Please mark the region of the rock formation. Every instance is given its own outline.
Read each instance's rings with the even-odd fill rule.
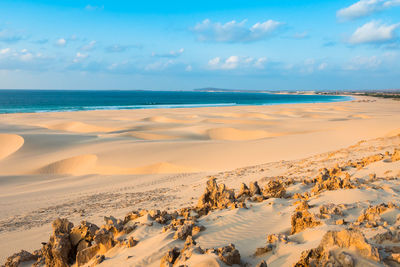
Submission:
[[[352,256],[344,251],[337,251],[337,248],[355,250],[360,255],[364,257],[375,261],[379,261],[380,257],[377,249],[369,244],[362,233],[356,230],[342,230],[340,231],[328,231],[324,236],[320,244],[317,248],[308,250],[303,252],[299,261],[294,266],[298,267],[311,266],[353,266],[353,260]]]

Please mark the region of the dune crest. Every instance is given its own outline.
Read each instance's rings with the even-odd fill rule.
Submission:
[[[278,136],[282,134],[275,133],[271,133],[261,130],[241,130],[234,128],[214,128],[212,129],[207,130],[207,134],[210,139],[215,140],[241,141],[246,140],[251,140],[262,139],[264,138]]]
[[[23,146],[24,142],[24,138],[18,135],[14,134],[0,134],[0,160],[4,159],[18,150]]]
[[[72,132],[81,133],[102,132],[110,132],[116,130],[116,129],[105,127],[88,124],[77,121],[70,121],[72,122],[68,122],[52,125],[46,126],[44,127],[52,130],[56,130]]]
[[[94,174],[97,160],[97,156],[92,154],[87,154],[85,155],[81,155],[61,160],[54,162],[43,167],[35,171],[34,174],[63,174],[78,175],[87,174],[93,172]]]

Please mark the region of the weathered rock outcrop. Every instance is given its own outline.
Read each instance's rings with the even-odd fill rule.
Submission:
[[[22,263],[30,261],[36,261],[38,257],[39,256],[30,253],[24,250],[22,250],[19,252],[14,254],[7,258],[7,259],[4,265],[6,267],[18,267]]]
[[[320,244],[317,248],[308,250],[303,252],[299,261],[294,266],[298,267],[311,266],[353,266],[353,259],[351,255],[343,251],[338,252],[334,250],[338,248],[355,250],[360,255],[366,258],[376,261],[381,260],[377,249],[369,244],[362,233],[356,230],[343,230],[341,231],[330,231],[325,234]]]
[[[391,157],[392,162],[399,161],[400,159],[400,149],[395,149]]]
[[[331,169],[323,169],[319,175],[314,179],[315,184],[311,191],[315,195],[316,195],[324,191],[336,190],[341,189],[352,189],[357,187],[350,181],[350,175],[347,173],[342,171],[340,167],[336,167]]]
[[[207,214],[211,210],[215,209],[234,208],[236,207],[236,199],[234,193],[234,191],[226,188],[225,184],[216,184],[216,178],[210,178],[207,182],[205,193],[201,196],[199,200],[197,205],[197,209],[201,212]]]
[[[238,250],[236,249],[234,244],[230,244],[230,245],[214,249],[209,249],[205,251],[208,253],[213,253],[217,255],[221,261],[230,266],[234,264],[239,264],[241,263],[240,254]]]
[[[365,226],[370,228],[372,227],[376,227],[385,223],[381,217],[380,214],[381,214],[388,210],[388,209],[397,208],[397,206],[392,203],[383,203],[373,206],[371,206],[363,211],[357,220],[358,224],[365,223]]]
[[[291,220],[291,234],[294,234],[302,231],[307,228],[311,228],[317,226],[321,224],[321,222],[317,220],[313,214],[311,214],[308,210],[305,210],[301,211],[297,211],[292,215]]]
[[[263,196],[266,198],[281,198],[285,197],[286,193],[285,185],[281,180],[277,179],[275,180],[270,180],[267,184],[262,192]]]

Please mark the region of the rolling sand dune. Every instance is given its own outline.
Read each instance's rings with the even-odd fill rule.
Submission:
[[[151,116],[153,117],[149,117],[142,120],[145,121],[161,123],[191,123],[195,122],[193,120],[189,121],[187,120],[183,120],[171,118],[164,116]]]
[[[24,138],[18,135],[14,134],[0,134],[0,160],[4,159],[18,150],[23,146],[24,142]]]
[[[327,230],[345,228],[354,223],[364,208],[384,202],[400,202],[399,188],[400,162],[389,159],[395,148],[400,148],[400,104],[388,99],[374,99],[373,103],[369,101],[352,101],[336,103],[265,106],[215,107],[179,109],[111,110],[79,112],[63,112],[40,114],[2,114],[0,122],[0,233],[0,261],[21,249],[32,251],[48,240],[52,221],[58,217],[69,218],[77,226],[83,219],[102,226],[104,216],[113,215],[123,219],[126,213],[135,209],[160,209],[169,211],[194,206],[204,190],[208,176],[212,175],[238,193],[242,181],[248,183],[257,180],[263,188],[272,178],[283,177],[288,179],[285,185],[288,198],[268,198],[260,202],[250,199],[246,204],[248,208],[218,210],[200,218],[196,221],[207,228],[193,239],[204,249],[235,244],[244,262],[254,266],[263,259],[271,266],[289,266],[298,261],[302,251],[317,247]],[[324,224],[290,235],[290,219],[299,200],[293,195],[310,191],[315,182],[302,180],[315,178],[322,168],[330,168],[338,164],[348,164],[349,160],[357,162],[364,157],[381,153],[385,158],[365,166],[350,167],[346,169],[355,187],[322,192],[308,197],[310,213],[319,214],[320,206],[328,203],[353,205],[342,214],[347,224],[337,225],[336,220],[343,217],[319,218]],[[140,241],[135,247],[127,247],[124,240],[106,253],[104,262],[99,266],[160,266],[160,259],[172,246],[183,247],[185,241],[173,238],[176,229],[163,230],[163,226],[148,216],[142,216],[135,221],[136,229],[121,238],[134,238]],[[280,241],[264,254],[254,257],[255,249],[266,246],[268,234],[281,234],[289,237],[287,242]],[[217,256],[203,254],[190,257],[193,266],[199,262],[222,265]],[[400,221],[396,221],[400,207],[381,214],[382,218],[400,229]],[[380,224],[384,228],[374,227],[366,229],[367,237],[393,226]],[[39,128],[31,125],[45,125]]]
[[[219,117],[235,118],[239,118],[256,119],[266,120],[277,119],[273,116],[262,113],[254,112],[250,112],[246,113],[217,113],[213,115]]]
[[[87,174],[95,171],[95,167],[97,160],[97,155],[81,155],[69,158],[54,162],[39,169],[33,172],[35,174],[63,174],[78,175]]]
[[[215,129],[211,129],[207,130],[207,134],[211,140],[216,140],[239,141],[248,140],[252,140],[261,139],[269,137],[274,137],[282,135],[283,134],[272,133],[266,132],[268,131],[258,130],[243,130],[232,128],[213,128]]]
[[[135,132],[134,131],[130,132],[124,133],[124,135],[128,135],[139,139],[146,140],[172,140],[180,138],[177,136],[168,135],[164,134],[153,133],[147,132]]]
[[[112,128],[106,127],[98,126],[80,122],[78,121],[71,121],[73,122],[68,122],[52,125],[45,126],[45,128],[47,128],[53,130],[63,131],[79,133],[83,133],[102,132],[109,132],[117,130]]]
[[[180,173],[184,173],[199,172],[200,170],[193,168],[192,168],[185,166],[176,165],[171,163],[165,162],[159,162],[161,163],[157,163],[146,166],[135,168],[130,171],[131,174],[163,174]]]

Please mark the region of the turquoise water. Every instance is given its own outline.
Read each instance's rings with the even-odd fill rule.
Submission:
[[[351,100],[351,97],[323,95],[304,95],[280,94],[233,92],[204,92],[182,91],[114,91],[72,90],[0,90],[0,113],[17,113],[40,112],[72,111],[93,110],[108,110],[131,109],[158,108],[184,108],[218,106],[264,105],[269,105],[299,103],[318,103],[344,101]]]

